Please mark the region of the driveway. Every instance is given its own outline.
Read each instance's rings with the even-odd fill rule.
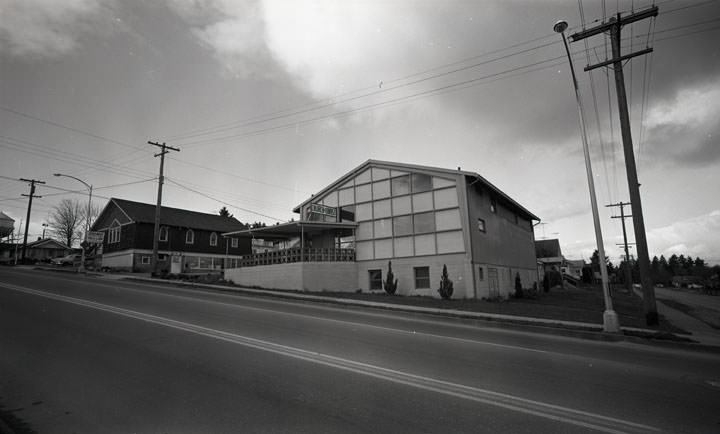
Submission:
[[[685,289],[665,288],[655,288],[656,298],[666,306],[675,311],[681,312],[703,323],[693,325],[687,324],[683,325],[678,323],[678,319],[682,320],[681,317],[670,318],[675,324],[682,328],[690,329],[694,335],[700,334],[707,335],[715,339],[720,340],[720,296],[714,296],[698,293],[694,291]]]

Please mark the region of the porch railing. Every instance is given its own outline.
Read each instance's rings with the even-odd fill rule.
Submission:
[[[251,254],[229,259],[228,268],[246,267],[287,263],[306,262],[351,262],[355,261],[355,249],[347,248],[293,248],[288,249]]]

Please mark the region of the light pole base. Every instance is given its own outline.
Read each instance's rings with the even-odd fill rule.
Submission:
[[[620,333],[620,327],[619,320],[617,314],[614,310],[606,310],[603,314],[603,328],[604,332],[613,333]]]

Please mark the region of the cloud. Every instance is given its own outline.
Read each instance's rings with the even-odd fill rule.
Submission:
[[[262,15],[261,3],[257,1],[242,2],[230,0],[168,0],[168,5],[176,13],[189,25],[195,38],[212,51],[220,64],[233,74],[239,77],[245,77],[262,74],[266,78],[272,78],[272,68],[268,68],[268,64],[272,61],[265,43],[265,27]]]
[[[1,47],[12,55],[20,57],[43,58],[56,58],[71,52],[77,48],[80,35],[87,31],[98,27],[93,25],[93,21],[107,5],[110,0],[25,0],[21,1],[5,0],[0,0],[0,35]]]
[[[660,101],[651,108],[647,118],[647,139],[645,147],[648,158],[655,163],[675,166],[679,163],[689,166],[706,166],[720,161],[720,80],[677,91],[670,99]]]
[[[720,263],[720,210],[715,210],[711,213],[680,221],[667,226],[653,229],[647,232],[648,244],[651,256],[663,254],[667,257],[673,254],[682,254],[701,257],[709,262]]]

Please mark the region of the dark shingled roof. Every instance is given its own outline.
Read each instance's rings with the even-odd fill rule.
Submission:
[[[553,258],[562,256],[559,241],[558,239],[548,239],[544,240],[536,240],[535,243],[536,256],[538,259],[543,258]]]
[[[218,214],[211,214],[181,209],[162,206],[161,213],[160,224],[169,226],[182,227],[221,232],[229,232],[242,230],[248,228],[234,217],[225,217]],[[115,198],[110,199],[135,222],[148,223],[154,223],[155,219],[155,211],[156,205],[137,202]]]

